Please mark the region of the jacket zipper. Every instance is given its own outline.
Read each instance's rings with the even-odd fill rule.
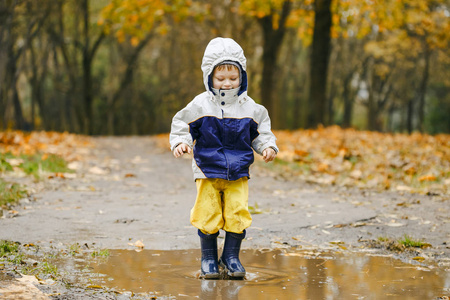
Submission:
[[[230,178],[229,172],[230,168],[229,161],[227,156],[225,152],[225,146],[224,149],[224,155],[226,160],[227,168],[227,179],[229,182]],[[224,118],[224,113],[223,109],[221,109],[222,115],[222,121]],[[226,132],[225,127],[224,129],[224,135]],[[226,138],[223,139],[226,140]]]

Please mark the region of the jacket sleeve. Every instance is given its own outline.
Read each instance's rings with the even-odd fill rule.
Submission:
[[[253,140],[252,145],[253,149],[259,154],[262,155],[262,152],[269,147],[274,149],[277,154],[279,150],[276,144],[276,139],[275,135],[271,132],[271,124],[267,109],[261,106],[258,112],[257,120],[258,126],[258,131],[259,135]]]
[[[179,144],[183,143],[187,144],[189,147],[193,148],[193,140],[190,131],[189,122],[191,122],[192,112],[191,114],[190,110],[192,103],[191,103],[177,113],[175,115],[172,120],[171,129],[169,140],[172,152]]]

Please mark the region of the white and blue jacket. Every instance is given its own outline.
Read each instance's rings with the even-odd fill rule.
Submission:
[[[260,155],[266,148],[271,147],[277,152],[276,139],[271,130],[270,119],[267,111],[263,106],[258,104],[247,95],[246,59],[241,48],[234,40],[227,38],[214,38],[206,48],[202,63],[203,75],[206,91],[196,97],[173,117],[170,138],[172,152],[180,143],[184,143],[193,148],[194,158],[192,164],[195,179],[202,178],[219,178],[227,180],[236,180],[243,177],[249,177],[249,168],[254,160],[253,149]],[[237,62],[241,67],[241,85],[238,89],[226,90],[214,90],[210,81],[210,76],[215,66],[226,60]]]

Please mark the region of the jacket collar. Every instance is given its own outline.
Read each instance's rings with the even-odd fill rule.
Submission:
[[[246,91],[242,93],[238,93],[237,96],[233,97],[229,97],[229,98],[222,101],[226,103],[223,105],[221,104],[222,102],[221,98],[226,98],[230,95],[225,94],[225,96],[219,96],[218,92],[215,96],[214,91],[208,91],[207,93],[209,94],[211,101],[215,102],[220,106],[224,106],[224,105],[233,103],[237,101],[241,106],[249,100]],[[219,90],[215,89],[218,91],[227,91],[227,90]],[[228,91],[232,91],[233,90],[229,90]]]
[[[214,98],[217,103],[222,106],[231,104],[237,101],[239,97],[238,92],[239,94],[240,87],[237,87],[239,88],[225,90],[221,89],[216,89],[212,88],[214,95],[215,93]]]

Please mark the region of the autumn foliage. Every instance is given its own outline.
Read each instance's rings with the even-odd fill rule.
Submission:
[[[427,193],[448,193],[450,185],[450,135],[438,135],[434,136],[416,133],[411,135],[384,133],[351,129],[342,129],[338,125],[314,130],[274,131],[280,151],[274,164],[266,164],[270,168],[274,168],[277,173],[285,177],[298,177],[308,182],[323,184],[331,184],[345,187],[368,188]],[[167,147],[167,135],[158,135],[159,146]]]
[[[0,154],[10,153],[15,156],[40,154],[44,155],[54,154],[62,157],[68,161],[81,159],[81,155],[79,151],[73,151],[78,147],[85,147],[91,145],[90,139],[88,137],[74,134],[53,132],[37,131],[28,133],[20,131],[5,131],[0,133]]]
[[[297,177],[308,182],[323,184],[330,184],[345,187],[369,188],[426,193],[448,194],[450,185],[450,135],[443,134],[434,136],[416,133],[411,135],[374,132],[370,131],[360,131],[353,129],[343,129],[337,126],[333,126],[313,130],[275,131],[280,151],[275,162],[270,164],[263,164],[278,174],[287,177]],[[0,153],[10,153],[14,155],[55,154],[62,157],[68,161],[82,159],[82,152],[75,149],[89,146],[95,146],[95,140],[85,136],[66,133],[48,132],[35,132],[27,133],[19,131],[0,132]],[[162,134],[155,137],[158,147],[168,149],[168,134]]]
[[[385,133],[366,131],[359,131],[352,129],[343,129],[337,126],[333,126],[316,130],[277,131],[278,144],[280,148],[279,159],[290,164],[286,166],[295,174],[302,177],[306,180],[314,182],[358,187],[392,189],[394,190],[437,193],[448,192],[450,184],[450,135],[438,135],[434,136],[416,133],[411,135]]]

